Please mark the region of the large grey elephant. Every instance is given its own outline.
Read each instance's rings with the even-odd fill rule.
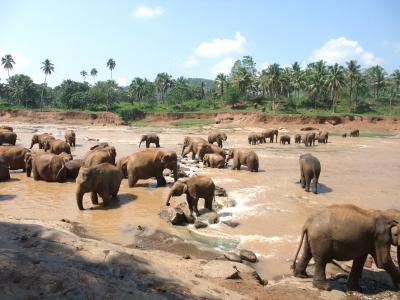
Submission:
[[[171,188],[166,201],[166,205],[169,206],[170,199],[174,196],[181,196],[184,192],[186,195],[186,197],[191,216],[193,216],[193,210],[199,216],[198,206],[198,202],[199,198],[204,198],[205,208],[211,211],[213,202],[215,189],[215,185],[211,178],[206,176],[193,176],[186,179],[175,182]]]
[[[320,174],[321,170],[321,165],[319,160],[315,157],[309,153],[301,155],[299,159],[300,169],[300,182],[302,187],[308,192],[310,191],[310,186],[312,181],[312,189],[313,193],[317,194],[318,192],[317,187]]]
[[[30,152],[30,150],[26,148],[18,146],[0,146],[0,158],[2,158],[4,162],[9,168],[11,170],[17,170],[21,169],[25,172],[25,155]]]
[[[44,145],[47,139],[56,139],[51,134],[45,133],[41,133],[43,134],[34,134],[32,137],[30,149],[36,144],[38,144],[39,148],[40,149],[44,149]]]
[[[42,180],[50,182],[62,182],[66,180],[67,176],[67,169],[65,166],[66,160],[63,154],[58,155],[50,153],[40,153],[30,152],[25,155],[25,163],[26,173],[29,178],[32,172],[34,180]]]
[[[227,135],[225,133],[221,132],[210,132],[208,136],[208,141],[211,145],[212,144],[216,142],[218,145],[218,146],[222,148],[223,147],[223,143],[222,142],[227,140]]]
[[[353,260],[352,268],[348,278],[347,285],[348,290],[352,290],[361,291],[359,283],[365,261],[369,253],[373,257],[377,267],[385,269],[391,276],[394,286],[397,288],[400,281],[400,274],[393,262],[390,255],[390,245],[399,246],[399,224],[394,220],[381,212],[362,209],[353,205],[347,204],[343,205],[335,205],[319,210],[308,218],[303,226],[300,243],[293,262],[294,276],[303,278],[307,277],[306,268],[311,258],[313,258],[315,263],[315,269],[313,279],[313,285],[320,289],[327,290],[331,289],[325,273],[326,264],[334,260],[344,261]],[[297,257],[304,241],[303,254],[299,261],[296,263]]]
[[[71,150],[70,145],[66,142],[62,140],[56,139],[47,138],[44,142],[44,148],[45,152],[50,151],[50,153],[57,154],[57,155],[63,152],[70,154],[71,154]]]
[[[11,131],[5,130],[4,131],[0,131],[0,145],[4,144],[15,145],[17,137],[17,134]]]
[[[70,160],[65,163],[65,166],[67,170],[67,179],[76,179],[76,178],[78,175],[80,169],[83,164],[83,160],[81,159],[72,159],[74,160]]]
[[[123,176],[120,170],[114,165],[107,163],[102,163],[89,168],[83,167],[80,170],[76,181],[77,185],[76,196],[77,205],[80,210],[83,210],[83,197],[85,193],[91,192],[91,200],[93,204],[98,205],[98,194],[103,199],[104,207],[110,204],[111,200],[118,200],[117,196]]]
[[[204,139],[200,137],[185,137],[184,140],[182,149],[181,156],[184,157],[185,148],[190,147],[190,149],[185,155],[191,152],[192,152],[192,159],[195,159],[195,155],[197,151],[198,145],[199,144],[207,143],[208,142]]]
[[[84,160],[83,166],[87,167],[91,167],[106,162],[111,164],[115,164],[116,153],[116,149],[112,146],[108,146],[108,143],[107,145],[99,146],[95,147],[90,150],[84,155],[82,159]]]
[[[159,140],[159,139],[158,135],[154,134],[145,134],[147,135],[142,135],[141,139],[139,143],[139,149],[140,147],[142,142],[145,142],[146,144],[146,148],[149,148],[151,143],[155,144],[157,149],[158,148],[160,147]]]
[[[241,166],[242,165],[243,165],[247,166],[248,170],[252,172],[258,172],[259,166],[259,160],[257,155],[253,150],[247,149],[231,149],[228,154],[226,158],[226,164],[228,163],[230,159],[233,159],[233,163],[232,170],[240,170]]]
[[[270,139],[270,143],[273,143],[274,141],[274,135],[275,137],[275,141],[277,144],[278,136],[278,130],[276,129],[268,129],[270,130],[266,130],[261,133],[265,139],[269,138]]]

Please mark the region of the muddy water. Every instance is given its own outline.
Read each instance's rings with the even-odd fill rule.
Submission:
[[[219,212],[222,220],[233,220],[241,223],[237,228],[231,228],[221,223],[196,231],[191,227],[174,227],[160,220],[159,213],[169,188],[156,188],[155,180],[140,181],[137,187],[130,189],[125,178],[121,186],[118,204],[106,209],[99,206],[90,210],[80,211],[75,206],[75,182],[57,183],[36,182],[21,172],[13,172],[11,182],[0,183],[0,215],[24,218],[58,220],[66,218],[80,223],[91,236],[126,245],[134,244],[139,225],[145,228],[146,235],[158,229],[180,236],[190,243],[205,247],[234,251],[241,248],[251,249],[259,255],[260,261],[255,267],[267,279],[290,272],[289,266],[297,246],[302,224],[307,216],[319,207],[337,203],[352,203],[362,207],[379,209],[394,208],[400,209],[398,192],[400,173],[400,138],[369,138],[343,139],[339,137],[330,137],[330,143],[307,149],[302,145],[288,145],[270,144],[253,146],[260,158],[260,173],[250,173],[245,170],[240,171],[207,169],[202,169],[199,173],[211,176],[217,185],[224,187],[237,205]],[[97,142],[89,139],[111,142],[116,148],[118,157],[138,151],[137,141],[142,133],[156,132],[160,135],[162,148],[180,151],[183,138],[187,134],[206,135],[207,130],[203,131],[185,129],[162,129],[115,127],[14,124],[18,137],[18,144],[28,146],[33,132],[51,132],[60,138],[67,127],[75,129],[78,137],[77,146],[72,153],[78,158]],[[309,150],[320,159],[322,166],[320,194],[316,195],[304,192],[297,183],[299,179],[298,156]],[[227,147],[249,147],[246,143],[248,132],[232,129],[227,131],[228,135]],[[87,194],[84,203],[85,208],[93,207]]]

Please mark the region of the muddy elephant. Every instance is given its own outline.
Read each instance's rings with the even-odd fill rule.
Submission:
[[[152,134],[148,134],[146,135],[142,135],[142,136],[139,143],[139,149],[140,147],[142,142],[146,142],[146,148],[149,148],[151,143],[155,144],[156,146],[156,148],[160,148],[159,139],[158,135]]]
[[[116,151],[115,147],[111,146],[107,146],[103,147],[97,147],[91,150],[84,155],[82,159],[84,160],[84,164],[82,164],[86,167],[90,167],[103,163],[109,163],[115,165]]]
[[[116,164],[117,168],[121,170],[122,173],[124,178],[128,178],[127,169],[127,163],[130,156],[125,156],[117,160]]]
[[[300,155],[299,159],[300,171],[300,182],[302,187],[308,192],[310,191],[310,186],[312,182],[312,186],[311,189],[314,194],[318,193],[317,185],[318,187],[318,182],[321,170],[321,165],[319,159],[308,153],[306,154]]]
[[[230,150],[227,157],[226,158],[226,165],[230,159],[233,159],[233,163],[232,170],[240,170],[241,166],[242,165],[243,165],[247,166],[248,170],[252,172],[258,172],[259,166],[259,160],[257,155],[253,150],[247,149],[234,149]]]
[[[77,184],[76,199],[79,210],[83,210],[83,197],[85,193],[91,192],[91,200],[94,205],[98,205],[98,194],[103,200],[104,207],[110,204],[111,200],[118,200],[117,196],[123,176],[120,170],[114,165],[107,163],[102,163],[88,168],[82,167],[79,172],[76,182]]]
[[[258,143],[264,143],[266,142],[265,137],[261,134],[253,133],[249,135],[248,136],[248,143],[252,145],[254,145]]]
[[[280,138],[280,144],[290,144],[290,136],[288,135],[282,135]]]
[[[222,148],[223,147],[223,143],[222,142],[227,140],[227,135],[225,133],[221,132],[210,132],[208,136],[208,141],[211,145],[212,144],[216,142],[218,146]]]
[[[301,135],[300,134],[296,134],[295,137],[295,144],[297,144],[301,143]]]
[[[373,257],[377,267],[385,269],[391,276],[394,286],[397,288],[400,281],[400,274],[392,261],[390,254],[390,245],[399,246],[399,239],[400,235],[398,223],[381,212],[362,209],[353,205],[347,204],[342,205],[335,205],[324,208],[311,215],[306,221],[303,227],[300,243],[295,256],[293,264],[294,274],[297,277],[307,277],[306,268],[311,258],[313,258],[315,263],[315,269],[313,279],[313,285],[320,289],[327,290],[331,289],[325,273],[326,264],[334,260],[344,261],[353,260],[352,268],[347,281],[347,290],[361,291],[359,283],[365,261],[369,253]],[[296,264],[296,261],[304,239],[304,244],[302,256]]]
[[[214,168],[224,168],[225,166],[225,159],[221,155],[213,153],[206,153],[203,158],[203,162],[204,166]]]
[[[359,137],[360,132],[359,131],[358,129],[354,129],[356,130],[352,130],[349,135],[351,137]]]
[[[316,134],[314,133],[307,133],[304,138],[304,143],[307,148],[307,146],[311,146],[314,145],[315,147],[315,140]]]
[[[321,143],[328,143],[329,132],[325,131],[320,131],[318,135],[318,142]]]
[[[75,147],[76,145],[76,135],[74,131],[75,130],[67,130],[65,133],[64,138],[65,136],[65,142],[68,143],[71,147]]]
[[[14,145],[16,144],[17,134],[13,132],[9,131],[0,131],[0,145],[5,144]]]
[[[25,154],[25,163],[26,173],[29,178],[32,172],[34,180],[42,180],[50,182],[64,182],[67,177],[67,170],[65,166],[65,161],[64,157],[51,153],[37,153],[34,152]]]
[[[44,134],[35,134],[32,136],[30,149],[32,149],[35,144],[38,144],[39,148],[40,149],[44,149],[44,144],[47,139],[55,139],[52,135],[47,133],[42,133]]]
[[[211,211],[213,204],[215,189],[215,185],[211,178],[206,176],[193,176],[186,179],[175,182],[171,188],[167,197],[166,204],[168,207],[171,197],[176,196],[180,196],[185,192],[188,206],[190,211],[190,214],[193,218],[193,210],[197,216],[199,215],[198,206],[198,202],[199,198],[204,198],[205,208]]]
[[[275,141],[277,144],[278,134],[278,130],[276,129],[272,129],[264,131],[263,130],[262,134],[265,139],[269,138],[270,139],[270,143],[273,143],[274,141],[274,135],[275,137]]]
[[[195,159],[195,156],[197,152],[198,148],[200,144],[207,144],[208,142],[204,139],[200,137],[185,137],[182,149],[181,156],[184,157],[189,153],[192,152],[192,159]]]
[[[13,132],[13,127],[5,125],[1,125],[0,127],[0,131],[8,131]]]
[[[56,139],[46,139],[44,143],[44,148],[45,152],[49,151],[50,153],[57,154],[57,155],[63,152],[70,154],[71,154],[71,150],[70,145],[66,142],[62,140]]]
[[[0,181],[6,181],[10,179],[9,167],[8,166],[0,156]]]
[[[83,160],[81,159],[74,159],[66,162],[65,161],[65,166],[67,170],[67,179],[76,179],[78,175],[80,169],[83,164]]]
[[[163,174],[163,170],[167,168],[173,172],[174,180],[176,182],[178,177],[177,164],[177,157],[176,152],[172,151],[163,151],[156,149],[147,149],[142,151],[137,152],[131,155],[128,160],[127,165],[128,183],[129,187],[134,187],[139,179],[147,179],[155,177],[157,181],[157,186],[166,186],[166,181]]]
[[[21,169],[25,172],[25,164],[24,160],[26,153],[30,153],[30,150],[26,148],[18,146],[0,146],[0,158],[2,158],[7,166],[8,166],[10,170],[17,170]]]

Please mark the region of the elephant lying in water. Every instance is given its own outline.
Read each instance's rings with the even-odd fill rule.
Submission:
[[[303,278],[307,277],[306,268],[311,258],[314,258],[315,264],[315,270],[313,280],[313,285],[319,289],[330,290],[331,288],[326,278],[325,272],[326,264],[334,260],[344,261],[353,260],[352,268],[348,278],[347,286],[348,290],[362,291],[359,285],[359,280],[361,276],[364,264],[368,254],[372,255],[378,268],[384,268],[390,275],[394,285],[397,288],[400,281],[400,274],[393,262],[390,255],[390,246],[393,245],[398,247],[400,235],[399,224],[393,219],[381,212],[362,209],[353,205],[345,204],[347,205],[335,205],[324,208],[311,215],[306,221],[303,227],[300,243],[293,262],[294,276]],[[303,254],[298,263],[295,263],[303,242],[304,239]]]

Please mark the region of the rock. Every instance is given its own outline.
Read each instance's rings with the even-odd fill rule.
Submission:
[[[183,210],[178,207],[173,208],[171,207],[163,207],[161,210],[160,215],[161,219],[166,220],[164,221],[170,222],[174,225],[182,225],[188,222],[187,221],[187,220],[183,211]]]
[[[235,221],[228,220],[226,221],[222,221],[222,223],[232,228],[236,228],[239,224],[240,226],[240,223]]]
[[[227,197],[220,197],[216,196],[215,201],[213,205],[214,208],[218,210],[229,207],[233,207],[236,206],[236,202],[233,198]]]
[[[232,252],[227,252],[229,253],[225,253],[224,256],[228,261],[237,262],[241,263],[242,261],[241,257],[238,255]]]
[[[187,260],[192,258],[191,257],[190,255],[189,255],[184,255],[183,258]]]
[[[239,263],[228,261],[216,260],[212,260],[206,264],[202,267],[204,275],[211,278],[236,279],[240,278],[238,274],[243,273],[253,274],[254,270],[250,267],[246,265]]]
[[[249,250],[241,249],[240,251],[240,255],[241,259],[245,260],[246,261],[250,261],[248,262],[254,263],[258,261],[257,257],[254,252]]]
[[[197,219],[200,221],[205,221],[209,223],[207,224],[214,224],[218,223],[219,219],[218,213],[214,211],[210,211],[212,212],[206,212],[200,215]]]
[[[194,224],[194,227],[197,229],[204,228],[208,226],[208,224],[202,221],[198,220],[196,220]]]
[[[221,187],[217,186],[215,186],[215,191],[214,195],[220,197],[227,197],[227,194],[225,189]]]

